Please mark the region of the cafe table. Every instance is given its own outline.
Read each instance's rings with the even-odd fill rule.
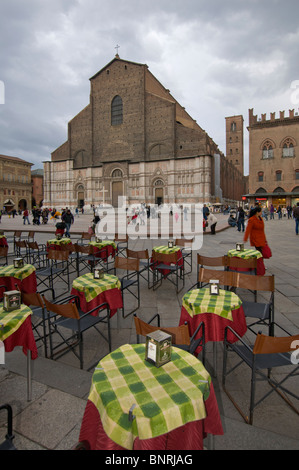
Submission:
[[[72,284],[71,295],[74,295],[78,296],[81,310],[86,313],[102,303],[108,303],[110,310],[110,316],[112,317],[117,311],[119,309],[123,307],[123,302],[120,288],[121,284],[119,280],[116,276],[105,273],[101,279],[94,279],[94,273],[87,273],[75,279]]]
[[[88,443],[90,450],[203,450],[203,439],[209,434],[222,436],[223,430],[218,407],[210,375],[199,360],[188,352],[172,346],[171,361],[159,367],[145,360],[145,344],[125,344],[103,358],[98,364],[93,374],[91,387],[80,430],[79,441]]]
[[[0,267],[0,286],[6,286],[6,290],[15,290],[17,285],[20,291],[26,293],[33,293],[37,291],[36,269],[33,265],[25,263],[23,267],[15,268],[13,265],[3,266]]]
[[[257,265],[256,274],[259,275],[265,275],[265,268],[262,254],[259,250],[253,249],[248,249],[240,250],[232,249],[228,251],[227,256],[230,257],[235,257],[244,259],[248,259],[256,258],[257,260]],[[244,269],[238,268],[238,271],[244,271]]]
[[[72,244],[72,242],[70,238],[64,238],[58,239],[54,238],[47,241],[47,246],[46,244],[47,250],[48,251],[49,249],[60,250],[65,249],[66,247],[70,248]]]
[[[193,289],[187,292],[183,297],[179,325],[188,323],[191,336],[201,322],[204,322],[205,328],[205,343],[210,342],[224,342],[225,328],[230,325],[238,335],[242,337],[247,330],[246,320],[241,299],[233,292],[227,290],[219,289],[219,294],[210,294],[210,288],[202,288],[200,289]],[[228,341],[232,343],[238,339],[228,329]],[[200,345],[196,353],[200,352],[202,348]]]
[[[108,257],[110,256],[114,258],[117,251],[117,247],[115,242],[114,241],[106,240],[102,240],[101,242],[93,241],[89,242],[89,247],[90,245],[93,249],[94,255],[96,258],[100,258],[104,260],[102,261],[107,261]]]
[[[169,254],[177,253],[178,265],[181,268],[185,267],[184,266],[184,262],[181,249],[179,246],[174,246],[171,248],[166,245],[163,245],[159,246],[155,246],[152,251],[156,253],[164,254],[168,255]],[[161,273],[164,275],[168,274],[167,270],[165,270],[161,269]],[[151,264],[151,266],[155,265],[153,264],[153,255],[152,253]],[[167,264],[167,261],[165,261],[165,264]]]
[[[4,345],[5,352],[12,352],[16,346],[21,346],[25,355],[27,356],[27,397],[29,402],[31,399],[31,360],[35,360],[38,356],[36,344],[33,333],[31,319],[32,311],[28,306],[21,304],[20,308],[9,312],[3,309],[3,305],[0,303],[0,340]]]

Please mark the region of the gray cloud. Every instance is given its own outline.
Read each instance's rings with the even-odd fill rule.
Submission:
[[[22,157],[40,167],[42,162],[49,159],[52,151],[64,142],[67,136],[67,122],[89,103],[89,78],[108,63],[114,57],[116,44],[120,45],[119,53],[122,58],[147,64],[152,72],[219,145],[220,150],[225,151],[225,116],[242,113],[247,125],[248,109],[253,107],[257,114],[292,108],[290,82],[299,79],[297,67],[299,30],[298,23],[299,3],[292,0],[227,0],[212,0],[208,2],[201,0],[151,0],[115,0],[111,2],[100,0],[26,0],[3,0],[1,4],[0,39],[2,46],[0,53],[0,80],[5,84],[5,103],[0,105],[0,153]],[[247,150],[245,128],[245,155]]]

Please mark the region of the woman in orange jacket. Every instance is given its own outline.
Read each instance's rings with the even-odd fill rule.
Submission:
[[[253,208],[250,214],[248,222],[244,236],[244,243],[250,238],[250,245],[255,247],[258,250],[262,252],[262,248],[267,244],[267,242],[264,230],[264,223],[263,219],[261,215],[262,211],[261,207],[257,206],[258,207]]]

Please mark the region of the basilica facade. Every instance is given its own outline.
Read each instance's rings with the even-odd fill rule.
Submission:
[[[44,162],[44,207],[88,208],[104,203],[117,207],[119,202],[125,197],[128,204],[173,204],[240,201],[245,191],[243,174],[235,165],[220,152],[217,145],[148,69],[147,65],[124,60],[117,56],[90,79],[90,103],[68,123],[68,140],[51,153],[51,161]]]

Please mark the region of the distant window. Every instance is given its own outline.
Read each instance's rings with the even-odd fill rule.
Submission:
[[[276,172],[276,181],[281,181],[282,179],[282,172],[283,171],[279,170],[277,171]]]
[[[121,170],[119,169],[117,169],[113,171],[112,176],[114,178],[122,178],[123,174]]]
[[[273,158],[274,156],[273,148],[270,142],[266,142],[263,147],[262,158],[265,159]]]
[[[259,182],[263,182],[264,178],[264,173],[263,172],[259,172],[258,175],[258,180]]]
[[[231,131],[234,132],[236,131],[236,124],[237,123],[233,122],[231,124]]]
[[[295,170],[295,179],[298,180],[299,180],[299,170]]]
[[[114,125],[119,125],[123,123],[123,105],[121,97],[117,95],[113,99],[111,105],[111,124]]]
[[[291,143],[289,139],[284,143],[283,147],[283,151],[282,156],[285,157],[293,157],[294,155],[294,147],[292,141]]]

